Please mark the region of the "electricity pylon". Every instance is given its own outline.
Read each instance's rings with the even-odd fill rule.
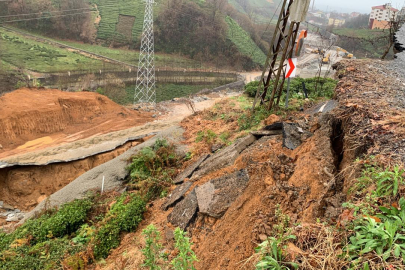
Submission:
[[[156,106],[155,76],[154,53],[154,44],[153,21],[153,8],[154,0],[145,0],[146,4],[145,9],[144,20],[141,44],[137,76],[137,80],[134,99],[134,105],[137,104],[142,103],[146,105],[151,105]]]

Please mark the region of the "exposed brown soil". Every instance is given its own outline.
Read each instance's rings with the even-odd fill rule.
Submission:
[[[296,121],[304,121],[305,117],[312,120],[307,126],[313,126],[314,135],[294,151],[283,148],[281,136],[265,137],[257,141],[240,155],[233,165],[219,169],[204,176],[194,182],[193,186],[201,185],[208,181],[231,173],[241,169],[247,169],[250,177],[249,184],[241,196],[232,204],[223,217],[217,219],[199,214],[194,222],[188,230],[192,237],[195,252],[200,261],[196,264],[196,269],[253,269],[253,260],[246,262],[254,253],[254,248],[273,233],[274,214],[277,203],[292,218],[292,222],[307,222],[312,223],[325,216],[325,212],[330,210],[327,199],[339,192],[335,189],[334,176],[337,172],[337,156],[334,150],[331,138],[334,131],[333,120],[328,118],[321,121],[321,125],[315,125],[319,120],[315,117],[295,113]],[[170,251],[173,247],[172,231],[174,227],[167,221],[167,217],[171,210],[166,212],[161,210],[161,206],[166,200],[161,199],[151,204],[139,229],[134,233],[125,236],[120,247],[113,252],[107,261],[107,266],[98,265],[96,269],[113,269],[114,265],[124,264],[129,269],[141,269],[142,257],[141,250],[144,246],[141,230],[153,222],[162,233],[165,247]],[[187,141],[194,146],[198,153],[208,151],[206,144],[195,143],[196,133],[202,129],[213,129],[219,133],[230,128],[237,128],[237,121],[212,120],[218,110],[218,106],[188,118],[181,123],[186,129]],[[220,103],[221,107],[231,113],[236,108],[227,108],[232,101],[228,100]],[[340,211],[335,211],[334,218],[338,215]],[[236,132],[231,137],[241,135]],[[123,257],[123,252],[129,255]]]
[[[152,120],[151,113],[134,111],[123,107],[113,102],[106,97],[93,92],[81,92],[75,93],[49,89],[31,89],[23,88],[4,95],[0,97],[0,158],[62,144],[97,135],[141,125]]]
[[[83,159],[64,163],[54,163],[49,165],[39,166],[17,166],[0,169],[0,196],[1,200],[23,211],[30,211],[39,203],[50,195],[54,193],[68,184],[84,173],[95,167],[100,165],[120,155],[132,147],[140,143],[140,140],[135,142],[129,142],[118,148],[109,152],[100,154]]]

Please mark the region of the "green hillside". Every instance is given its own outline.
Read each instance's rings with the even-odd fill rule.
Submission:
[[[233,19],[228,16],[226,19],[229,29],[228,28],[227,38],[233,42],[238,49],[240,53],[251,58],[255,63],[263,65],[266,59],[266,56],[260,48],[256,44],[251,38],[248,33],[239,26]]]
[[[93,0],[92,3],[97,5],[100,13],[101,19],[98,27],[97,38],[106,41],[115,41],[125,43],[130,43],[138,40],[142,32],[144,15],[144,2],[140,0]]]

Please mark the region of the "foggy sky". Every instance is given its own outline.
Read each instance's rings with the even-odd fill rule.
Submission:
[[[404,0],[315,0],[315,7],[324,10],[328,7],[328,11],[332,11],[334,10],[340,12],[352,12],[354,11],[362,13],[371,13],[371,6],[376,6],[391,2],[394,8],[401,9],[405,2]],[[311,6],[312,8],[312,1]]]

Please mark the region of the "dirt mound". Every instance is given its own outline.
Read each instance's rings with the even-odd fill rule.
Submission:
[[[133,111],[120,106],[104,96],[90,92],[66,92],[50,89],[29,89],[23,88],[0,97],[0,158],[15,154],[66,142],[74,141],[95,135],[102,134],[143,124],[152,120],[151,113]]]

